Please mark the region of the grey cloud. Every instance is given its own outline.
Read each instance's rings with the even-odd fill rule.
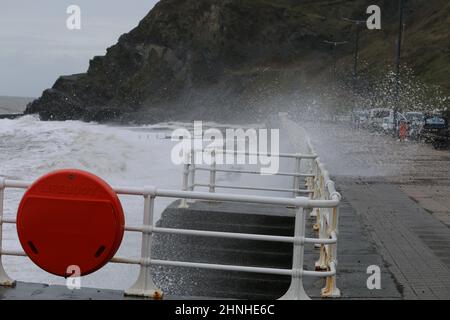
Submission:
[[[42,91],[51,86],[59,75],[77,73],[86,71],[89,60],[96,55],[103,55],[106,48],[114,44],[120,35],[134,28],[158,1],[154,0],[135,0],[131,1],[119,0],[41,0],[37,1],[29,0],[0,0],[0,95],[31,96],[39,96]],[[82,11],[82,30],[71,31],[66,28],[67,8],[71,4],[79,5]]]

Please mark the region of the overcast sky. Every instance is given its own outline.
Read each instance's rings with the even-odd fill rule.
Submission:
[[[104,55],[107,47],[116,43],[119,36],[137,26],[139,22],[159,0],[5,0],[0,0],[0,95],[38,97],[44,89],[51,87],[59,75],[78,73],[87,71],[89,60],[96,55]],[[69,16],[66,12],[69,5],[78,5],[81,9],[81,30],[69,30],[66,26],[66,21]]]

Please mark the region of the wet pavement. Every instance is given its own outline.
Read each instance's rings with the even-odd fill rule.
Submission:
[[[361,219],[377,249],[401,289],[403,299],[450,299],[450,230],[448,226],[450,207],[450,152],[446,150],[435,150],[431,146],[414,142],[399,142],[391,137],[361,130],[354,130],[344,123],[307,123],[306,128],[317,152],[336,182],[337,187],[343,197],[343,202],[348,204]],[[299,140],[296,135],[300,130],[296,122],[285,119],[282,126],[291,141]]]
[[[345,198],[363,220],[380,253],[388,264],[390,270],[402,287],[403,294],[406,299],[450,299],[450,229],[432,216],[411,199],[399,188],[386,180],[380,179],[358,178],[360,179],[339,177],[336,181]]]

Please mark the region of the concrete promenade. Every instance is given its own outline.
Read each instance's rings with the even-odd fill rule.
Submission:
[[[331,173],[343,197],[344,204],[349,206],[361,220],[382,259],[387,263],[388,269],[398,285],[403,298],[408,299],[450,299],[450,231],[449,227],[450,207],[450,154],[448,150],[434,150],[431,146],[413,142],[402,143],[388,136],[370,133],[363,130],[352,130],[348,125],[333,123],[306,123],[306,128],[319,155]],[[281,125],[295,147],[295,134],[299,129],[296,122],[285,119]]]
[[[383,179],[374,179],[362,178],[358,179],[338,178],[337,181],[346,199],[367,227],[370,235],[382,256],[388,264],[388,268],[401,286],[404,298],[409,299],[450,299],[450,229],[434,217],[409,197],[396,186]]]

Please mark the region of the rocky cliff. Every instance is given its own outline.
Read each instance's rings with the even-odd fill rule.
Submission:
[[[396,8],[392,1],[259,0],[161,0],[134,30],[121,36],[117,44],[109,48],[105,56],[93,58],[86,73],[60,77],[51,89],[44,91],[41,97],[28,105],[26,113],[39,113],[43,120],[56,120],[75,119],[101,121],[150,122],[169,120],[216,119],[257,119],[278,104],[293,100],[328,79],[333,52],[322,41],[326,39],[352,40],[353,27],[340,18],[344,16],[354,17],[364,16],[367,5],[378,3],[382,8],[386,28],[374,35],[363,37],[362,42],[369,65],[386,64],[385,57],[393,61]],[[429,43],[432,52],[422,52],[421,56],[436,56],[426,63],[441,71],[443,63],[450,62],[448,57],[442,58],[439,50],[448,50],[448,44],[438,42],[444,38],[445,32],[436,31],[433,40],[417,39],[414,48],[418,51],[417,43]],[[409,9],[412,15],[427,3],[443,4],[444,12],[428,12],[428,16],[434,16],[444,27],[448,21],[448,2],[437,0],[426,1],[414,0]],[[349,44],[340,52],[339,63],[343,66],[350,66],[353,49]],[[421,59],[414,62],[425,76],[429,73]],[[431,21],[422,28],[433,29],[437,22]],[[437,59],[445,60],[434,65]],[[448,79],[442,82],[448,86]]]

